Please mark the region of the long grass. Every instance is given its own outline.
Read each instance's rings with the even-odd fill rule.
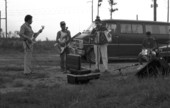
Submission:
[[[97,80],[92,80],[88,83],[83,85],[60,84],[56,84],[55,86],[50,87],[40,82],[35,88],[30,84],[24,91],[20,92],[13,92],[4,94],[0,94],[0,108],[169,108],[170,104],[170,76],[162,77],[160,76],[156,78],[150,78],[138,79],[133,73],[127,76],[111,75],[112,74],[103,75]],[[0,88],[3,88],[5,83],[13,83],[15,87],[21,87],[25,86],[22,80],[15,80],[18,78],[24,78],[21,72],[23,68],[19,66],[18,67],[12,66],[1,66],[0,71],[5,71],[0,73]],[[35,64],[39,64],[38,69],[43,65],[48,62],[52,67],[57,62],[50,59],[44,61],[37,59]],[[38,78],[48,78],[47,74],[41,73],[37,73],[31,77],[31,80]],[[48,54],[50,50],[54,48],[52,46],[53,42],[49,42],[51,46],[51,49],[40,47],[35,47],[39,53],[44,51],[45,48]],[[4,47],[1,43],[0,48],[5,48],[11,49],[15,47],[12,46],[8,46]],[[48,40],[46,44],[40,42],[38,45],[42,44],[44,47],[48,42]],[[23,48],[22,47],[16,47],[15,51],[16,49],[18,52],[17,48]],[[132,70],[125,70],[128,71],[134,71]]]
[[[25,51],[23,49],[23,41],[19,38],[0,38],[0,54],[2,54],[12,52],[21,52]],[[41,52],[46,53],[55,53],[55,49],[54,45],[55,41],[37,41],[34,45],[34,50],[35,48],[34,52],[39,53],[43,53]]]
[[[0,108],[168,108],[170,104],[170,81],[170,77],[162,78],[153,78],[140,80],[138,79],[134,76],[133,75],[124,80],[123,78],[117,79],[111,75],[102,77],[98,80],[93,80],[89,83],[85,85],[67,85],[67,87],[61,85],[57,85],[53,87],[51,87],[39,86],[34,89],[25,92],[15,93],[1,94],[0,97]]]

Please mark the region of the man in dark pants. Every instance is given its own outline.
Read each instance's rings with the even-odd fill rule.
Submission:
[[[60,62],[61,72],[62,70],[65,74],[66,70],[66,54],[70,53],[69,52],[68,48],[67,47],[67,46],[71,39],[71,35],[69,30],[67,30],[66,23],[63,21],[61,21],[60,24],[61,29],[62,30],[58,31],[56,41],[58,44],[58,46],[60,50]]]
[[[146,36],[148,36],[143,40],[142,47],[142,51],[139,53],[138,58],[140,65],[138,68],[138,70],[142,68],[143,66],[143,60],[147,61],[147,62],[151,59],[156,56],[156,51],[155,51],[157,48],[157,43],[154,37],[151,36],[151,32],[146,32]]]

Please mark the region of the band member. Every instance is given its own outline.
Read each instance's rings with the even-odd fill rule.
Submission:
[[[143,40],[142,47],[142,51],[139,53],[138,58],[140,65],[138,68],[139,69],[141,69],[143,66],[142,67],[143,63],[144,60],[148,62],[149,61],[155,57],[156,57],[156,53],[157,47],[158,49],[157,43],[154,37],[151,36],[151,32],[146,32],[146,36],[148,36]]]
[[[103,32],[107,31],[107,28],[103,26],[102,25],[100,18],[97,16],[95,21],[96,27],[92,30],[91,34],[95,36],[94,53],[95,51],[95,68],[94,72],[100,72],[100,66],[99,68],[100,61],[101,56],[100,58],[101,55],[102,57],[102,59],[105,71],[103,72],[108,72],[108,59],[107,48],[107,44],[108,42],[105,36],[105,33]]]
[[[70,53],[69,52],[68,47],[67,46],[71,39],[71,34],[69,30],[67,30],[66,23],[63,21],[61,21],[60,24],[61,29],[62,30],[58,31],[56,41],[57,42],[59,47],[60,47],[60,62],[61,72],[62,70],[65,74],[66,70],[66,54]]]
[[[21,26],[19,35],[21,35],[19,36],[23,39],[24,55],[24,74],[28,74],[32,73],[32,71],[31,66],[32,68],[31,62],[32,58],[33,46],[33,42],[35,39],[42,31],[44,27],[42,27],[42,29],[41,29],[36,33],[34,33],[31,27],[32,21],[32,16],[30,15],[26,15],[25,18],[25,23]]]

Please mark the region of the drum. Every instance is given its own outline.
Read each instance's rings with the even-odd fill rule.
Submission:
[[[142,50],[141,54],[145,56],[149,54],[149,50],[147,49],[142,49]]]

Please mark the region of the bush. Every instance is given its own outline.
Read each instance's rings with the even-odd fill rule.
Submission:
[[[24,51],[23,48],[23,41],[19,38],[1,38],[0,41],[0,48],[1,52],[6,51],[22,52]],[[39,53],[49,52],[54,53],[55,51],[54,45],[55,41],[51,41],[47,40],[49,41],[37,41],[34,45],[34,52]]]

